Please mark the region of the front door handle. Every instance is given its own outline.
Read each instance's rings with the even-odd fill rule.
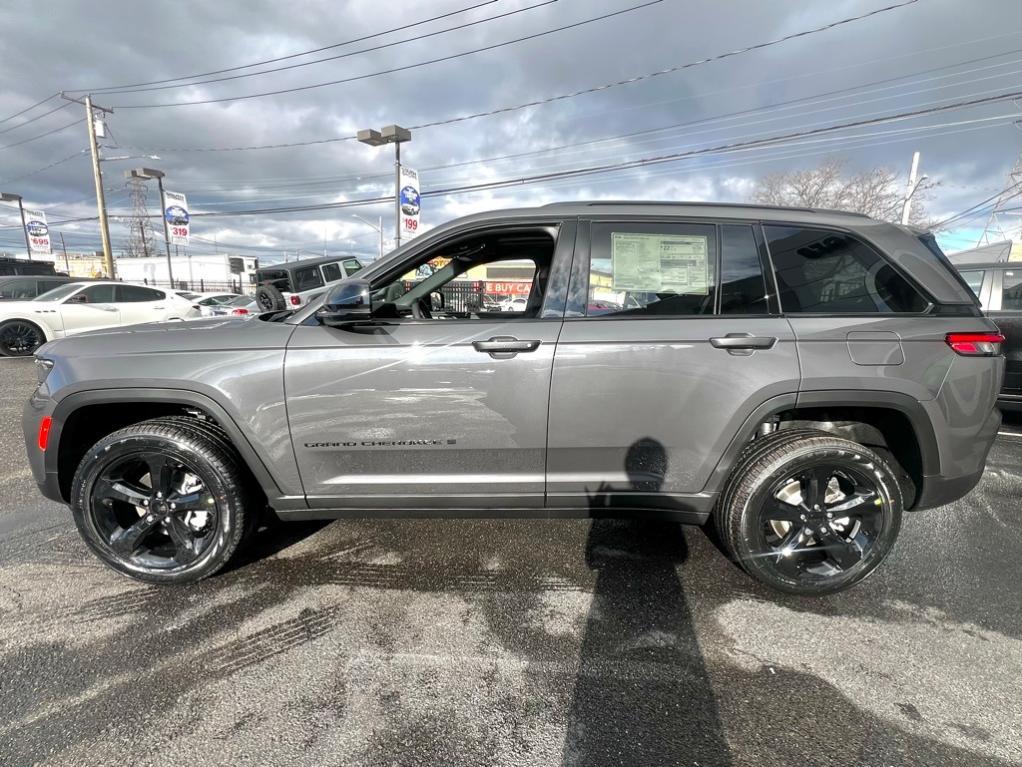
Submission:
[[[489,353],[492,358],[499,359],[513,358],[516,354],[535,351],[540,345],[540,340],[521,340],[508,336],[498,336],[485,341],[473,341],[473,346],[477,351]]]
[[[771,349],[777,341],[777,337],[755,336],[745,333],[731,333],[726,336],[710,338],[710,343],[713,347],[723,349],[734,355],[746,356],[751,354],[756,350]]]

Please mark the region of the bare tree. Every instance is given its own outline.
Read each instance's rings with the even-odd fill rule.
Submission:
[[[835,209],[863,213],[878,219],[900,223],[905,190],[906,180],[889,168],[878,167],[855,173],[847,173],[847,163],[839,158],[829,158],[815,168],[767,175],[757,181],[752,196],[754,201],[762,204]],[[924,227],[930,222],[925,205],[936,183],[926,179],[918,187],[913,197],[910,221],[912,225]]]

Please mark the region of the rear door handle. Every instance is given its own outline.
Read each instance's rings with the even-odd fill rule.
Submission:
[[[489,353],[492,358],[499,359],[513,358],[516,354],[535,351],[540,345],[540,340],[519,340],[513,337],[500,336],[492,338],[486,341],[473,341],[473,346],[477,351]]]
[[[713,347],[727,350],[731,354],[747,356],[756,350],[771,349],[777,341],[776,337],[759,336],[743,333],[731,333],[724,337],[718,337],[710,338],[710,343]]]

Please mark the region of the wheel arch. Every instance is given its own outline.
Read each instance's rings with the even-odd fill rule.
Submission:
[[[45,456],[45,472],[57,478],[62,499],[69,501],[70,489],[75,469],[88,448],[104,435],[128,425],[164,415],[189,414],[210,418],[226,432],[241,456],[247,469],[269,499],[280,498],[282,494],[276,481],[263,461],[232,417],[214,400],[200,393],[186,390],[142,389],[104,389],[78,392],[62,399],[53,411],[49,444],[57,449],[47,450]]]
[[[56,331],[46,322],[37,316],[29,316],[22,314],[11,314],[0,319],[0,327],[11,321],[21,321],[29,323],[37,327],[42,331],[45,341],[48,342],[57,338]]]
[[[940,474],[940,458],[938,442],[932,423],[922,404],[908,395],[897,392],[850,390],[821,390],[776,396],[763,403],[748,416],[722,455],[705,490],[713,492],[720,491],[743,449],[761,432],[794,426],[809,426],[873,446],[885,447],[893,454],[914,486],[913,498],[906,497],[906,508],[911,508],[921,496],[926,477]]]

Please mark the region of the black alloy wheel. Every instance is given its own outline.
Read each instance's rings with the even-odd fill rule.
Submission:
[[[0,353],[11,357],[31,356],[45,341],[45,337],[41,329],[33,323],[23,320],[11,320],[0,325]]]
[[[139,453],[126,456],[107,465],[92,486],[89,510],[92,524],[113,552],[132,565],[149,569],[170,569],[191,564],[209,548],[217,528],[219,512],[216,501],[197,472],[183,461],[162,453]]]
[[[81,459],[71,486],[71,506],[74,520],[85,542],[109,567],[140,580],[161,583],[191,582],[209,576],[225,566],[247,536],[252,535],[262,514],[258,491],[252,484],[243,462],[226,433],[215,424],[192,417],[168,416],[138,423],[116,431],[97,442]]]
[[[822,431],[791,428],[754,440],[738,459],[714,513],[716,530],[732,558],[753,577],[774,589],[800,595],[830,594],[848,588],[871,574],[891,550],[900,529],[903,500],[896,474],[886,458],[866,446]]]

